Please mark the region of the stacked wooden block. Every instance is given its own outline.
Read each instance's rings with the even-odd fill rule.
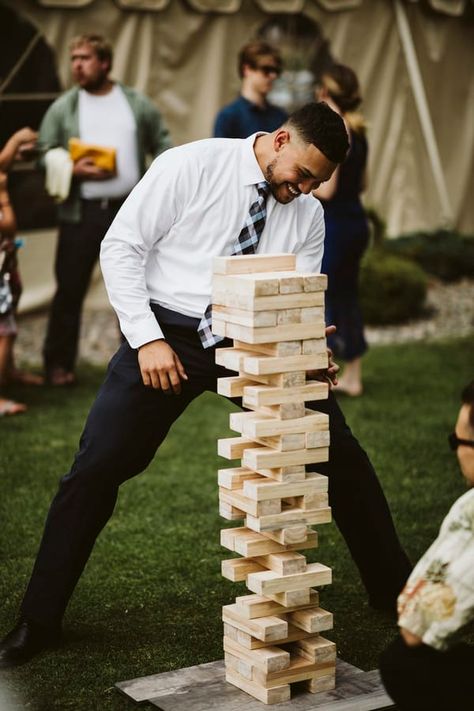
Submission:
[[[290,699],[290,683],[303,681],[311,692],[334,689],[336,645],[319,634],[332,628],[332,614],[321,608],[315,587],[331,583],[331,569],[319,562],[308,564],[302,551],[317,547],[317,534],[310,526],[331,521],[326,477],[306,470],[306,465],[328,460],[329,431],[327,415],[306,408],[305,402],[327,398],[328,383],[307,380],[307,371],[327,367],[324,315],[325,275],[297,274],[294,254],[223,257],[215,260],[213,286],[213,332],[234,339],[234,347],[216,349],[216,363],[238,372],[238,376],[218,379],[218,393],[241,398],[247,411],[230,414],[230,427],[241,436],[218,441],[218,454],[230,460],[241,459],[241,467],[219,470],[220,515],[229,520],[245,520],[242,526],[221,530],[221,545],[243,557],[222,561],[222,575],[233,581],[244,581],[253,594],[237,597],[235,603],[223,607],[226,678],[231,683],[267,704]]]

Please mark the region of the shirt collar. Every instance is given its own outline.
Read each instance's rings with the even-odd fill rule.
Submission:
[[[265,180],[265,177],[257,161],[254,150],[254,144],[257,137],[261,135],[265,135],[266,132],[260,131],[251,135],[242,141],[241,156],[241,176],[243,185],[255,185]]]

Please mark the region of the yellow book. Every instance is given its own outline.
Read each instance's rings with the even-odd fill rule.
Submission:
[[[82,158],[86,157],[91,158],[96,166],[102,169],[115,173],[116,171],[116,149],[111,147],[101,146],[86,143],[77,138],[69,138],[69,152],[72,160],[75,162]]]

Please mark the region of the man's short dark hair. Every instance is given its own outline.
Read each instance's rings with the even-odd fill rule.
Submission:
[[[108,61],[109,65],[109,70],[112,68],[113,56],[112,46],[109,41],[105,39],[102,35],[91,33],[84,33],[86,34],[79,35],[73,38],[70,43],[70,48],[71,50],[84,45],[90,45],[101,62]]]
[[[282,61],[279,51],[273,46],[267,42],[259,40],[255,40],[243,46],[240,51],[238,57],[238,72],[241,79],[244,75],[244,66],[249,66],[255,69],[258,67],[260,57],[267,56],[271,56],[279,70],[281,69]]]
[[[461,394],[462,403],[470,407],[469,416],[469,422],[474,429],[474,381],[472,381],[467,385],[465,386]]]
[[[330,161],[334,163],[342,163],[346,157],[349,146],[348,136],[343,119],[324,102],[311,102],[296,110],[289,118],[285,125],[295,128],[301,139],[306,143],[315,145],[326,157]]]

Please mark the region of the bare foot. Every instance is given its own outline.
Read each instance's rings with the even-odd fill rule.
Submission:
[[[18,384],[40,386],[44,384],[44,377],[38,374],[33,373],[26,371],[21,370],[14,368],[16,369],[11,370],[8,376],[8,380],[10,383],[14,383]]]
[[[357,397],[363,394],[363,388],[361,383],[356,383],[346,382],[343,378],[339,380],[337,385],[332,388],[337,393],[341,393],[347,395],[351,397]]]
[[[8,399],[0,398],[0,417],[5,416],[10,416],[23,413],[27,410],[27,405],[13,401]]]
[[[52,386],[59,387],[70,386],[75,384],[76,380],[74,373],[67,370],[61,367],[55,367],[50,370],[47,374],[47,383]]]

